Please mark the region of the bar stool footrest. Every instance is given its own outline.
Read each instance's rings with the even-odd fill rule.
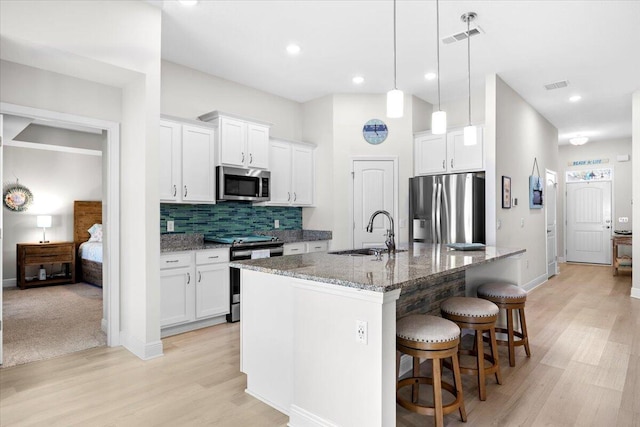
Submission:
[[[416,385],[416,384],[429,385],[433,386],[433,379],[429,377],[411,377],[400,380],[397,384],[396,400],[399,405],[408,410],[424,415],[435,416],[435,407],[420,405],[400,397],[397,392],[404,387]],[[443,413],[445,415],[458,411],[461,405],[463,397],[462,395],[457,393],[454,386],[444,381],[440,381],[443,390],[447,390],[451,395],[455,397],[454,401],[442,407]]]

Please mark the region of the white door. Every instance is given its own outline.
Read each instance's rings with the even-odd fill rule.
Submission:
[[[245,162],[245,150],[247,126],[245,122],[226,118],[221,118],[220,125],[220,157],[219,162],[224,164],[243,167]]]
[[[246,166],[252,168],[262,168],[267,169],[269,166],[269,127],[252,124],[247,124],[247,143],[248,159],[246,159]]]
[[[557,274],[557,229],[556,225],[557,219],[557,172],[546,170],[546,198],[545,202],[546,218],[547,254],[547,276],[550,277]]]
[[[394,207],[395,193],[395,173],[393,160],[353,160],[353,244],[354,248],[377,247],[385,248],[386,233],[390,226],[388,219],[383,215],[378,215],[374,221],[372,234],[365,231],[371,216],[376,210],[386,210],[393,216],[396,228],[398,219]]]
[[[186,322],[193,320],[195,307],[194,277],[192,277],[192,267],[183,267],[181,268],[169,269],[160,271],[161,300],[160,315],[160,326],[163,327]]]
[[[448,167],[450,172],[456,172],[483,169],[483,128],[476,125],[477,139],[477,143],[472,146],[468,146],[464,145],[464,134],[463,130],[455,131],[451,132],[446,135],[447,143],[447,147]]]
[[[270,145],[270,161],[271,169],[270,198],[269,204],[286,205],[290,204],[292,199],[291,190],[291,144],[275,140],[271,140]]]
[[[3,262],[3,212],[4,208],[0,206],[0,366],[3,362],[3,313],[2,309],[3,305],[3,291],[2,282],[3,272],[2,268]],[[4,115],[0,114],[0,177],[4,176],[3,175],[3,116]]]
[[[295,206],[309,206],[313,204],[314,176],[314,169],[313,148],[294,144],[292,147],[292,179],[291,183],[293,195],[292,201]]]
[[[447,152],[446,135],[424,135],[416,138],[414,144],[414,171],[415,175],[421,175],[437,173],[444,173],[447,169],[446,160]]]
[[[180,170],[180,125],[172,122],[160,121],[160,128],[159,142],[160,150],[160,177],[159,181],[160,191],[160,199],[168,201],[177,201],[180,197],[180,189],[181,185],[178,181]]]
[[[195,319],[201,319],[230,313],[230,298],[230,278],[229,267],[227,263],[216,264],[198,266],[196,271],[195,296],[195,301],[196,305],[195,312]]]
[[[611,181],[585,181],[585,182],[567,183],[567,226],[567,261],[602,264],[611,264]]]
[[[211,130],[192,126],[183,125],[182,140],[182,201],[206,201],[211,202],[215,201],[215,178],[213,133]]]

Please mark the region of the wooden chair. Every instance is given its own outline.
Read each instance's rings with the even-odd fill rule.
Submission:
[[[461,328],[471,329],[475,331],[475,341],[474,348],[469,350],[460,348],[459,355],[468,355],[476,357],[476,367],[461,367],[460,371],[464,374],[473,374],[477,376],[480,401],[486,400],[486,375],[495,374],[497,384],[503,384],[500,370],[495,328],[495,324],[498,316],[499,310],[497,306],[491,302],[482,299],[465,297],[453,297],[444,301],[441,305],[441,312],[443,317],[454,322]],[[483,332],[489,333],[490,341],[490,354],[484,353]],[[484,364],[487,360],[489,365]]]
[[[456,324],[440,317],[425,315],[410,315],[399,320],[396,326],[397,357],[396,362],[396,378],[399,378],[399,367],[402,354],[413,356],[413,368],[412,375],[397,382],[396,399],[398,404],[411,411],[421,414],[435,417],[435,423],[437,427],[443,426],[443,416],[458,410],[462,421],[466,421],[467,417],[463,399],[462,383],[458,355],[458,350],[460,330]],[[428,384],[433,386],[433,406],[422,405],[419,401],[419,389],[421,384]],[[441,361],[447,358],[452,358],[452,368],[455,386],[442,380],[442,368]],[[424,377],[420,375],[420,358],[432,360],[432,378]],[[400,390],[408,385],[412,386],[411,401],[400,397]],[[443,389],[455,396],[455,400],[447,405],[443,405]]]

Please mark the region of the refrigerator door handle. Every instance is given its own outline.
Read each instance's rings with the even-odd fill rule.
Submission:
[[[432,194],[431,209],[431,239],[432,243],[437,243],[436,229],[437,217],[436,219],[437,205],[437,193],[438,185],[434,178]]]
[[[435,217],[436,219],[435,223],[436,231],[436,236],[435,243],[442,243],[441,229],[442,225],[442,205],[441,207],[442,199],[442,184],[438,182],[437,186],[437,190],[436,203],[433,208],[436,209],[435,213],[436,213]]]
[[[451,222],[455,220],[450,216],[449,201],[448,202],[449,196],[441,195],[442,202],[441,206],[443,207],[444,211],[442,229],[444,229],[444,233],[446,242],[442,238],[439,243],[454,243],[449,241],[451,234]],[[451,194],[449,191],[447,194]],[[444,187],[443,190],[444,193]]]

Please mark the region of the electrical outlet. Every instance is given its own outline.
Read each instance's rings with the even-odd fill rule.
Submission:
[[[274,228],[277,229],[280,227],[280,223],[278,219],[277,219],[275,220],[274,221]]]
[[[628,217],[619,217],[618,222],[621,223],[628,223]]]
[[[524,227],[524,222],[525,224],[524,218],[521,218],[520,220],[520,224],[521,228]]]
[[[166,226],[167,224],[167,232],[173,232],[174,230],[174,221],[172,220],[168,220]]]
[[[356,320],[356,342],[367,345],[368,333],[367,323],[366,321]]]

